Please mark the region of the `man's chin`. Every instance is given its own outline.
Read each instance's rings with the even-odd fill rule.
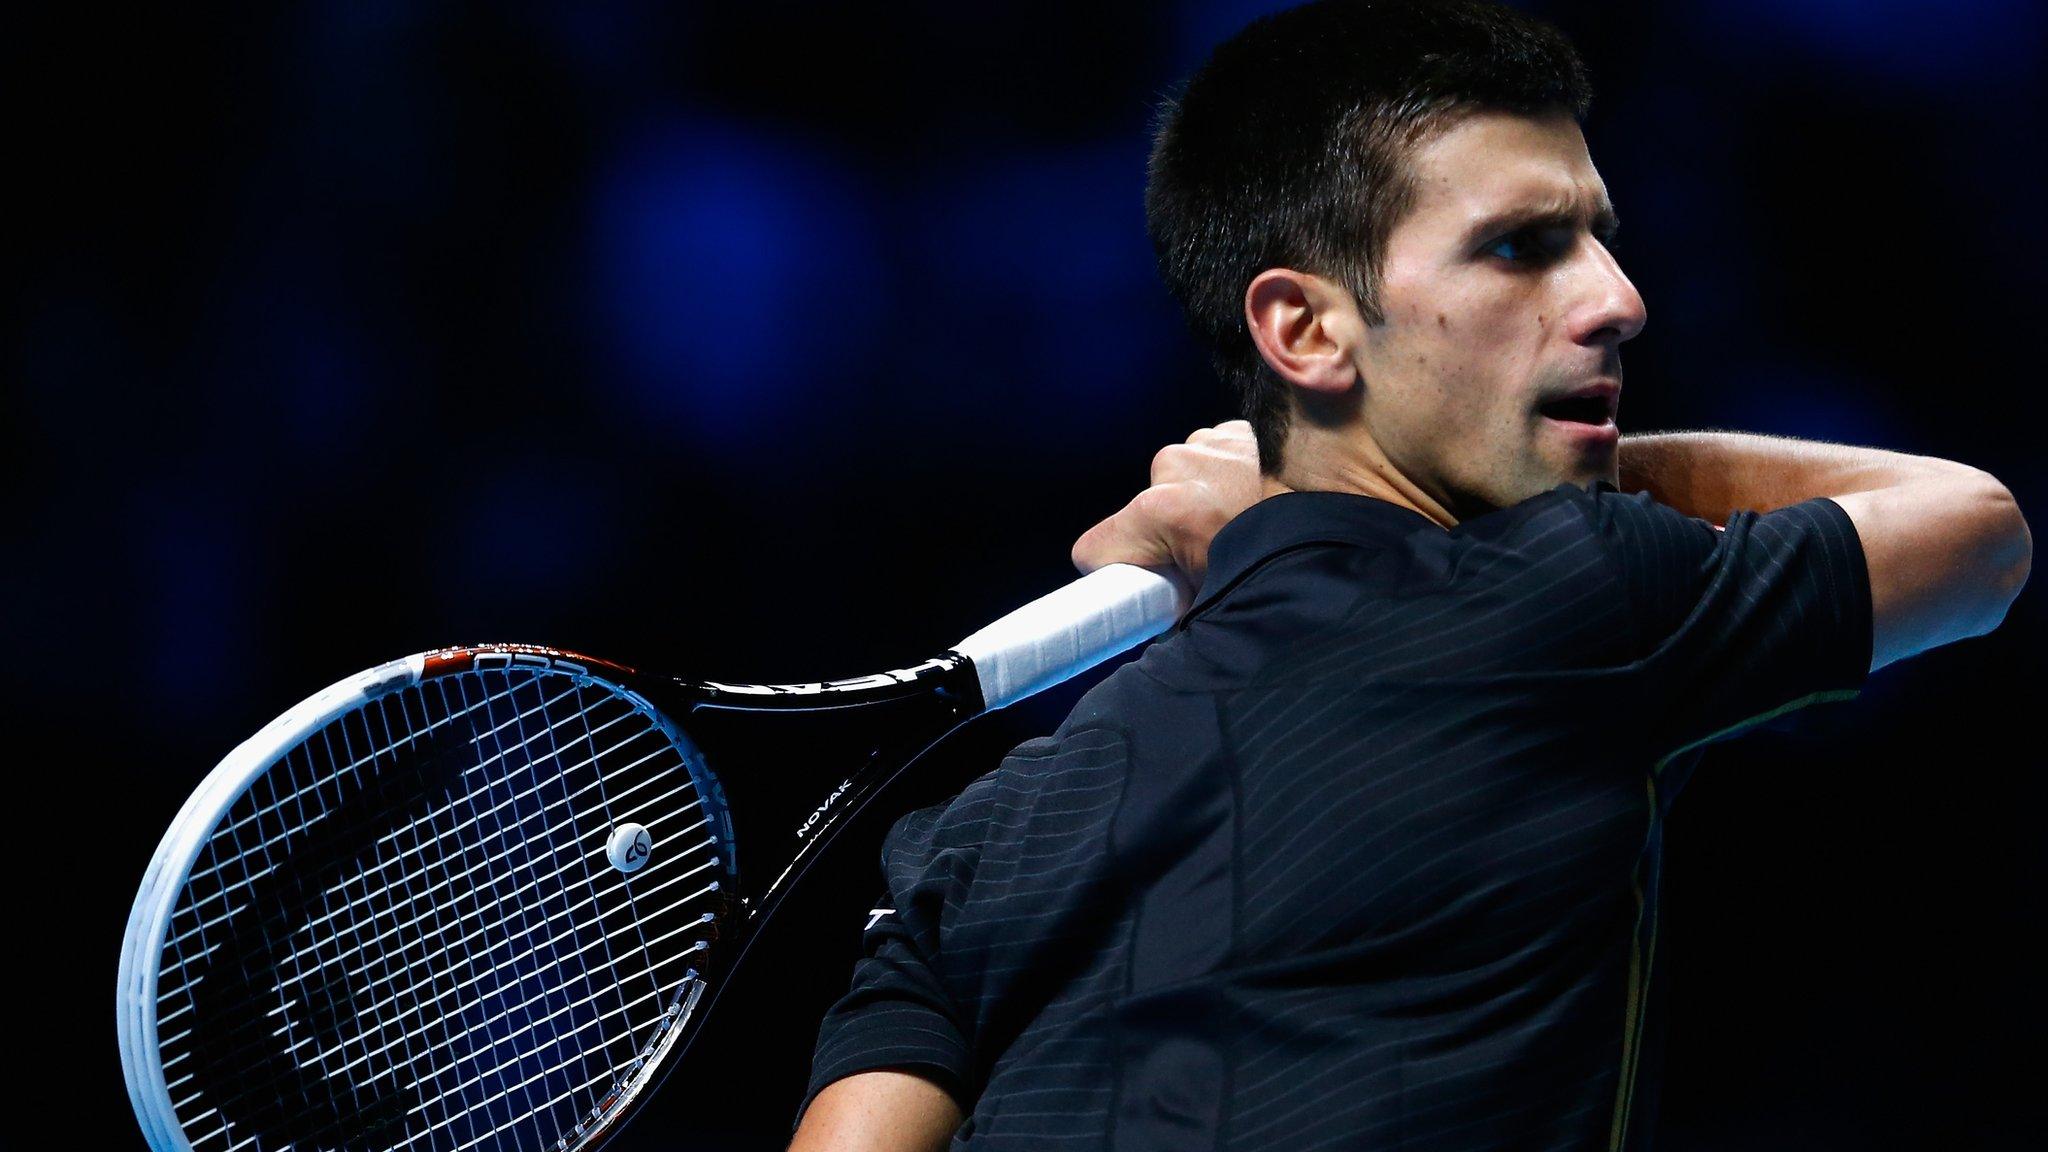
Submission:
[[[1605,480],[1618,487],[1619,464],[1617,451],[1580,453],[1557,469],[1561,476],[1559,482],[1567,482],[1582,487],[1589,487],[1597,480]]]

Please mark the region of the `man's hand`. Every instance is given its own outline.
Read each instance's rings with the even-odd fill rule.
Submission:
[[[1113,562],[1157,568],[1172,565],[1198,588],[1206,570],[1209,543],[1222,526],[1262,497],[1256,438],[1247,420],[1237,420],[1194,431],[1184,443],[1163,447],[1151,462],[1150,485],[1121,510],[1090,528],[1072,546],[1072,563],[1084,574]]]

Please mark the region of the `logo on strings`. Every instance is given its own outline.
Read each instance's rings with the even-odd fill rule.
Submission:
[[[629,874],[638,870],[647,863],[651,854],[652,842],[651,834],[644,826],[630,822],[621,824],[613,831],[607,846],[607,857],[612,866],[620,872]]]

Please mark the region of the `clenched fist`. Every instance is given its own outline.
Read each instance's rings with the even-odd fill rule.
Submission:
[[[1083,574],[1113,562],[1156,568],[1170,565],[1185,574],[1192,585],[1198,588],[1205,572],[1209,542],[1223,525],[1262,497],[1256,438],[1247,420],[1236,420],[1194,431],[1184,443],[1165,446],[1153,457],[1149,486],[1118,512],[1090,528],[1073,544],[1072,561]]]

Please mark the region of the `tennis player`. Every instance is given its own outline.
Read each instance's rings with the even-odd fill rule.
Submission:
[[[886,888],[847,993],[823,1022],[796,1149],[1078,1148],[1131,1149],[1643,1149],[1652,1133],[1658,1069],[1660,830],[1701,749],[1790,710],[1853,697],[1877,667],[1996,627],[2030,571],[2031,535],[2009,491],[1965,464],[1880,450],[1722,432],[1620,437],[1621,346],[1644,327],[1646,306],[1608,248],[1616,217],[1578,126],[1590,102],[1583,64],[1559,32],[1519,12],[1475,3],[1323,2],[1260,20],[1217,49],[1163,116],[1152,157],[1146,210],[1163,273],[1248,417],[1160,451],[1147,490],[1076,542],[1075,563],[1173,564],[1200,581],[1195,604],[1170,633],[1088,692],[1053,736],[1027,742],[953,800],[897,821],[883,850]]]

